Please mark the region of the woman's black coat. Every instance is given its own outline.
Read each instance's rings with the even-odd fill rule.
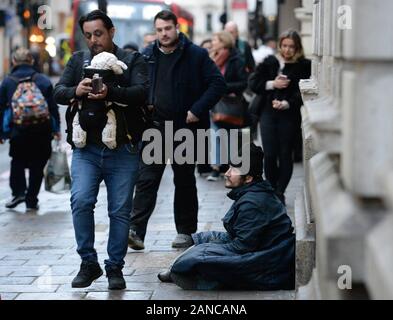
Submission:
[[[260,113],[277,114],[289,117],[293,117],[297,119],[300,115],[300,108],[303,104],[301,93],[299,87],[299,83],[301,79],[309,79],[311,75],[311,61],[303,58],[294,63],[286,63],[282,73],[287,76],[290,81],[291,79],[290,85],[285,89],[266,90],[266,83],[275,79],[279,73],[280,69],[280,64],[278,59],[274,56],[269,56],[260,64],[258,66],[255,72],[249,78],[249,88],[255,93],[261,96]],[[289,102],[290,108],[286,110],[277,110],[273,108],[272,103],[275,99],[281,101],[285,100]]]

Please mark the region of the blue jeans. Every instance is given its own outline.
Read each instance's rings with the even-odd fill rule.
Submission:
[[[124,264],[124,258],[127,252],[127,248],[130,214],[132,207],[132,199],[139,166],[140,154],[140,147],[127,144],[121,146],[114,150],[96,145],[88,144],[84,149],[75,149],[73,153],[71,172],[72,183],[71,192],[71,206],[78,253],[84,261],[97,261],[97,254],[94,248],[95,232],[94,211],[100,184],[104,180],[107,190],[108,213],[110,221],[109,236],[107,250],[110,259],[104,261],[107,267],[114,266],[122,268]]]

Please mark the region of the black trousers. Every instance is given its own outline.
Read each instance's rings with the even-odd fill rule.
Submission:
[[[28,159],[28,160],[16,157],[11,159],[10,185],[13,197],[20,196],[26,196],[26,204],[28,207],[37,205],[38,201],[38,196],[41,186],[44,174],[43,173],[44,168],[47,162],[47,159]],[[25,169],[29,169],[29,181],[27,186],[26,182]]]
[[[195,171],[195,165],[185,164],[179,165],[175,163],[171,165],[174,175],[175,194],[174,197],[174,217],[177,232],[183,234],[191,234],[197,232],[197,222],[198,204]],[[131,229],[135,230],[139,237],[144,240],[146,232],[148,221],[155,207],[157,198],[157,194],[161,180],[163,174],[166,166],[165,164],[157,164],[147,165],[141,162],[138,181],[136,185],[135,196],[133,202],[133,210],[131,214]]]
[[[261,119],[261,134],[264,153],[264,169],[266,178],[277,192],[284,194],[292,176],[293,170],[293,151],[297,130],[298,123],[293,117],[275,114],[267,114],[263,113]]]
[[[135,189],[135,195],[133,201],[133,208],[130,221],[130,228],[134,230],[141,239],[144,240],[146,232],[148,221],[155,208],[159,186],[167,163],[167,159],[164,153],[166,143],[165,138],[162,141],[163,158],[161,164],[145,164],[142,158],[140,162],[139,175]],[[174,217],[177,233],[192,235],[191,234],[197,232],[197,225],[198,203],[195,173],[196,164],[177,164],[174,160],[171,165],[174,175],[174,184],[175,188],[174,201]],[[162,125],[153,127],[161,132],[162,137],[166,136]],[[182,142],[173,142],[174,150]]]

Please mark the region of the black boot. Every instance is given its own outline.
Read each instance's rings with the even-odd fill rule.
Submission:
[[[111,290],[121,290],[126,288],[126,284],[123,275],[121,268],[115,266],[111,266],[109,267],[107,266],[105,267],[108,280],[108,289]]]
[[[97,262],[87,261],[82,261],[80,268],[80,270],[77,275],[73,280],[72,283],[72,287],[75,288],[82,288],[90,286],[92,282],[100,277],[103,273],[103,272],[100,266]]]
[[[173,282],[171,278],[171,272],[169,268],[168,270],[161,272],[158,274],[158,277],[161,282],[169,283]]]
[[[172,272],[170,276],[171,279],[173,283],[185,290],[198,290],[198,282],[196,277],[194,276],[186,276],[181,274],[177,274]]]

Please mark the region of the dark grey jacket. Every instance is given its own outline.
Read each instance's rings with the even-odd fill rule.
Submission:
[[[193,238],[195,245],[176,260],[171,270],[171,272],[193,276],[198,275],[207,281],[216,282],[228,288],[251,290],[249,289],[266,290],[294,289],[295,259],[295,238],[291,221],[286,212],[285,207],[275,195],[273,189],[267,181],[253,183],[233,190],[228,195],[235,202],[222,220],[227,233],[210,231],[194,234]]]

